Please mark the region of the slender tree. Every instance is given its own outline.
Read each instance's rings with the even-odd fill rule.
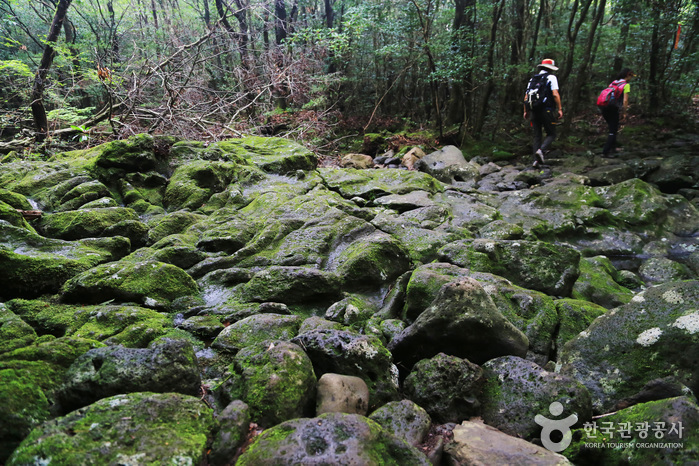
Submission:
[[[48,135],[48,123],[45,108],[43,102],[43,97],[49,70],[53,62],[56,53],[52,44],[56,43],[66,17],[68,9],[72,0],[59,0],[47,38],[46,43],[39,67],[36,73],[33,86],[31,108],[35,126],[39,134],[37,139],[42,139]]]

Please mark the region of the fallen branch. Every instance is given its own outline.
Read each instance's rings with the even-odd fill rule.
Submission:
[[[35,138],[31,137],[28,137],[23,139],[18,139],[7,142],[0,142],[0,153],[6,154],[13,151],[23,151],[26,147],[30,146],[35,143]]]
[[[32,219],[40,218],[43,214],[43,212],[38,210],[23,210],[17,209],[17,210],[24,218],[29,220]]]

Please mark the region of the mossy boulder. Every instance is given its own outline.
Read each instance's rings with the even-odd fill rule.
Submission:
[[[7,204],[13,208],[23,210],[32,210],[33,208],[31,204],[25,196],[7,189],[0,188],[0,202]]]
[[[395,436],[371,419],[355,414],[327,413],[315,418],[290,420],[264,431],[240,457],[237,464],[241,466],[273,466],[316,463],[317,464],[357,464],[376,465],[381,464],[404,465],[430,465],[429,461],[421,452]]]
[[[74,210],[43,215],[37,227],[46,237],[68,240],[102,236],[104,231],[115,224],[126,220],[137,221],[139,216],[132,209],[119,207]]]
[[[3,265],[0,269],[0,281],[3,285],[0,289],[0,297],[7,299],[22,297],[37,297],[45,294],[58,292],[67,280],[101,263],[118,259],[123,252],[124,246],[128,248],[128,241],[116,239],[74,242],[45,238],[31,231],[13,226],[0,220],[0,261]]]
[[[249,346],[237,353],[229,370],[231,375],[218,388],[218,395],[226,404],[233,400],[241,399],[249,406],[252,420],[262,426],[269,427],[290,419],[311,414],[315,400],[316,378],[311,361],[300,346],[285,341],[269,339]]]
[[[573,431],[573,440],[570,446],[561,453],[567,457],[575,464],[666,464],[670,465],[693,464],[699,456],[699,443],[695,434],[699,429],[699,409],[694,398],[689,396],[683,396],[638,404],[611,414]],[[632,426],[625,434],[626,438],[620,437],[622,426]],[[598,448],[601,443],[609,444],[616,443],[617,447]],[[604,433],[610,426],[613,430],[610,434]],[[648,429],[642,429],[646,424]]]
[[[172,265],[154,261],[132,262],[123,260],[98,266],[71,279],[63,286],[61,293],[63,302],[70,303],[96,304],[112,299],[123,302],[135,302],[149,307],[160,308],[169,306],[172,301],[178,298],[195,294],[199,291],[195,281],[181,269]]]
[[[416,446],[420,444],[426,436],[430,429],[431,425],[431,419],[428,413],[421,407],[409,400],[403,400],[388,403],[373,412],[369,417],[378,423],[387,430],[411,445]]]
[[[529,342],[526,336],[504,317],[478,281],[468,277],[462,277],[443,286],[428,309],[421,314],[414,322],[392,340],[389,346],[395,359],[401,363],[408,371],[416,361],[432,357],[440,352],[467,359],[476,363],[481,363],[498,356],[511,354],[523,356],[527,353]]]
[[[251,167],[232,162],[210,161],[197,160],[178,166],[170,179],[164,194],[163,200],[164,206],[170,209],[197,209],[203,206],[212,195],[223,191],[230,183],[239,181],[259,179],[264,176]]]
[[[630,290],[619,283],[624,281],[617,270],[608,258],[603,256],[598,256],[591,258],[583,258],[580,262],[580,274],[573,288],[572,297],[576,299],[584,299],[600,305],[608,309],[628,303],[633,297],[634,293]]]
[[[149,244],[154,244],[171,235],[179,234],[183,233],[192,226],[208,218],[203,215],[187,211],[176,211],[168,214],[151,219],[148,223],[150,229],[148,233],[148,240]],[[192,242],[196,242],[196,237],[192,236]]]
[[[26,346],[30,344],[37,338],[37,334],[32,327],[11,311],[3,304],[0,304],[0,353],[2,353]]]
[[[382,211],[372,219],[371,223],[382,231],[388,233],[400,242],[409,255],[412,261],[422,263],[429,263],[437,259],[437,254],[440,248],[458,239],[463,238],[463,232],[447,231],[440,228],[443,224],[447,223],[447,210],[442,208],[419,208],[417,212],[413,210],[400,214],[388,210]],[[434,211],[445,214],[444,217],[428,214]],[[420,215],[423,211],[426,215]]]
[[[477,271],[490,273],[504,277],[522,287],[540,291],[553,296],[570,296],[573,286],[579,275],[580,253],[570,247],[543,242],[477,239],[458,241],[447,245],[440,250],[440,260]]]
[[[588,328],[596,318],[604,314],[608,310],[603,307],[585,300],[567,299],[562,299],[554,301],[559,318],[558,332],[553,344],[552,359],[557,361],[558,355],[566,343]]]
[[[109,189],[102,182],[95,180],[91,180],[78,185],[70,190],[60,198],[58,207],[55,210],[62,211],[78,210],[88,203],[99,199],[112,197]]]
[[[291,267],[273,266],[256,273],[241,289],[241,296],[244,301],[253,302],[279,302],[287,304],[306,303],[310,301],[331,300],[339,296],[341,288],[339,275],[308,267]]]
[[[100,399],[119,394],[148,391],[161,393],[174,392],[195,396],[199,393],[201,381],[196,358],[191,344],[183,340],[174,340],[167,339],[154,342],[149,348],[127,348],[120,346],[114,346],[92,349],[76,359],[65,374],[64,381],[59,390],[57,397],[63,411],[67,412],[87,405]]]
[[[328,268],[339,276],[346,287],[358,287],[386,283],[393,280],[410,268],[411,262],[409,255],[400,242],[385,233],[375,232],[351,243],[343,250],[335,255],[328,264]]]
[[[145,347],[152,341],[168,332],[172,327],[172,321],[168,316],[150,309],[141,308],[136,306],[95,306],[87,316],[82,315],[80,319],[89,318],[84,324],[71,332],[71,336],[101,341],[108,345],[120,345],[133,348]]]
[[[510,435],[530,440],[541,435],[541,426],[534,421],[537,414],[548,415],[550,403],[559,402],[564,408],[565,415],[576,414],[578,419],[578,427],[592,418],[591,399],[586,387],[571,377],[549,372],[532,362],[512,356],[505,356],[490,360],[483,365],[485,382],[482,397],[482,415],[484,422]]]
[[[560,373],[572,376],[583,383],[591,393],[595,413],[603,413],[613,409],[621,401],[637,394],[650,380],[671,376],[695,391],[699,388],[697,376],[699,356],[699,315],[695,305],[699,300],[699,281],[686,281],[665,284],[650,288],[636,295],[631,302],[597,318],[590,327],[565,345],[560,356]]]
[[[265,172],[283,175],[299,170],[312,170],[316,168],[318,160],[315,154],[298,143],[284,138],[247,136],[243,138],[222,141],[216,144],[223,152],[233,153],[258,167]]]
[[[0,220],[8,223],[13,226],[23,228],[31,231],[35,231],[34,230],[23,216],[17,209],[6,203],[0,200]]]
[[[302,318],[294,315],[289,316],[270,313],[271,314],[260,314],[247,317],[232,324],[224,328],[217,336],[212,345],[215,348],[234,352],[246,347],[256,344],[265,340],[281,340],[288,341],[295,337],[301,324]]]
[[[4,408],[0,412],[0,461],[4,462],[25,437],[30,433],[32,428],[50,417],[49,408],[49,402],[41,388],[36,384],[34,379],[21,370],[7,369],[0,369],[0,402]]]
[[[391,354],[376,336],[362,335],[347,330],[321,329],[300,334],[291,341],[304,349],[312,361],[315,373],[319,377],[326,373],[332,373],[360,377],[366,382],[370,392],[369,405],[370,410],[384,404],[389,401],[395,401],[398,393],[397,371],[392,362]]]
[[[32,464],[38,461],[61,465],[93,463],[107,464],[118,463],[128,463],[149,464],[158,462],[172,464],[200,464],[205,458],[207,442],[214,424],[212,410],[198,398],[175,393],[156,394],[147,392],[118,395],[104,399],[35,428],[14,453],[7,464],[11,465]]]
[[[442,286],[450,282],[459,277],[468,276],[467,270],[452,264],[440,262],[435,262],[418,266],[411,274],[406,290],[405,304],[402,313],[402,317],[410,323],[414,322],[417,317],[428,308],[438,293]]]
[[[373,200],[379,197],[392,194],[405,194],[415,191],[423,191],[432,194],[444,191],[444,187],[441,183],[429,175],[421,172],[413,171],[406,172],[399,170],[372,170],[338,169],[321,168],[319,171],[329,189],[339,192],[345,198],[361,197],[367,200]]]
[[[225,465],[229,463],[231,458],[237,454],[237,449],[243,444],[250,429],[250,409],[248,405],[239,400],[235,400],[225,407],[218,415],[216,419],[217,423],[217,427],[210,453],[208,455],[208,461],[210,465]]]
[[[483,370],[477,365],[465,359],[440,353],[431,358],[422,360],[415,364],[413,368],[404,381],[403,388],[406,396],[415,403],[425,409],[436,422],[458,422],[480,415],[481,405],[480,398],[483,382]]]

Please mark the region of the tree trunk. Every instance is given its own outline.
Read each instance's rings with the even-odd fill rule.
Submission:
[[[48,123],[45,108],[43,102],[43,95],[48,72],[53,62],[56,53],[51,44],[56,42],[62,28],[67,12],[72,0],[59,0],[49,32],[40,64],[35,76],[33,87],[31,108],[35,125],[39,133],[38,140],[41,140],[48,135]]]

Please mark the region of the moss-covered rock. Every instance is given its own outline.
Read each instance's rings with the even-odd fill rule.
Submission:
[[[269,427],[284,421],[310,414],[314,405],[316,378],[311,361],[301,347],[286,341],[269,339],[246,347],[237,354],[230,368],[230,375],[219,388],[219,395],[226,403],[238,399],[244,401],[250,408],[252,420],[260,425]]]
[[[241,456],[237,463],[241,466],[262,466],[303,464],[311,462],[320,464],[425,465],[431,464],[423,454],[389,432],[374,421],[356,414],[328,413],[315,418],[289,420],[263,432]]]
[[[269,267],[253,275],[251,280],[242,287],[241,294],[244,301],[261,302],[279,302],[288,304],[303,303],[310,301],[333,299],[339,296],[341,287],[339,275],[307,267]]]
[[[30,344],[37,338],[37,334],[32,327],[11,311],[3,304],[0,304],[0,353],[2,353],[26,346]]]
[[[32,205],[24,195],[8,190],[9,189],[0,188],[0,201],[10,206],[15,209],[26,210],[32,210]]]
[[[318,377],[326,373],[333,373],[361,377],[366,383],[370,392],[369,406],[371,410],[389,401],[395,401],[397,397],[398,382],[396,369],[392,362],[391,354],[376,336],[362,335],[350,331],[330,329],[322,329],[300,334],[291,341],[304,349],[313,363],[314,371]]]
[[[46,238],[28,230],[12,226],[5,222],[0,222],[0,261],[3,265],[0,269],[0,281],[3,285],[0,289],[0,297],[7,299],[19,297],[36,297],[49,293],[56,293],[68,279],[103,262],[117,259],[119,256],[107,246],[115,246],[119,241],[107,241],[71,242]],[[128,247],[128,241],[123,239],[122,245]]]
[[[95,306],[88,316],[81,315],[82,319],[89,317],[83,325],[71,332],[71,336],[101,341],[109,345],[120,345],[133,348],[145,347],[152,341],[165,334],[172,328],[172,321],[167,315],[148,309],[140,308],[136,306]]]
[[[59,465],[94,463],[127,463],[150,464],[158,462],[172,464],[198,464],[204,460],[207,441],[214,424],[212,411],[199,398],[173,393],[156,394],[152,393],[134,393],[126,395],[119,395],[99,401],[85,408],[73,412],[65,416],[43,424],[32,431],[8,461],[8,465],[32,464],[38,461]]]
[[[401,400],[403,401],[390,402],[376,410],[368,417],[375,421],[387,430],[411,445],[416,446],[421,443],[426,436],[431,426],[431,419],[428,413],[421,407],[409,400]]]
[[[47,237],[68,240],[102,236],[104,231],[115,224],[126,220],[137,221],[139,216],[132,209],[119,207],[74,210],[43,215],[37,227]]]
[[[171,235],[183,233],[192,226],[206,219],[206,216],[186,211],[176,211],[166,215],[155,217],[148,222],[149,229],[148,238],[149,244],[154,244]],[[197,241],[193,235],[192,242]]]
[[[529,342],[526,336],[504,317],[478,281],[468,277],[462,277],[443,286],[428,309],[418,316],[415,322],[394,338],[389,347],[395,358],[408,370],[419,360],[429,358],[441,352],[481,363],[498,356],[511,354],[523,356],[527,353]]]
[[[194,280],[181,269],[172,265],[154,261],[132,262],[123,260],[96,267],[69,280],[63,287],[61,292],[63,301],[67,303],[75,303],[94,304],[107,301],[112,299],[124,302],[135,302],[150,307],[160,308],[169,306],[172,300],[185,296],[192,295],[198,293],[198,288]]]
[[[197,160],[178,166],[170,179],[163,198],[164,206],[173,209],[199,209],[215,193],[221,192],[231,183],[238,180],[260,179],[263,175],[251,167],[231,162],[225,162]]]
[[[346,287],[374,285],[390,282],[410,268],[411,263],[409,255],[400,242],[382,232],[375,233],[362,237],[346,246],[343,250],[332,257],[328,265],[328,269],[335,272],[339,276]]]
[[[2,201],[0,201],[0,221],[4,221],[8,223],[13,226],[23,228],[31,231],[35,231],[34,230],[23,216],[17,209]]]
[[[212,345],[215,348],[235,352],[241,349],[261,342],[265,340],[281,340],[288,341],[296,336],[302,320],[299,316],[291,316],[275,314],[260,314],[251,316],[238,321],[224,328],[217,336]]]
[[[606,308],[611,308],[628,303],[632,298],[635,293],[618,283],[623,280],[609,259],[603,256],[599,256],[591,258],[583,258],[580,262],[580,275],[575,283],[573,290],[572,297],[576,299],[583,299],[600,305]]]
[[[70,190],[60,198],[59,205],[56,210],[61,211],[65,211],[76,210],[83,207],[87,203],[103,198],[107,198],[111,197],[110,191],[104,184],[97,180],[93,180],[78,185]]]
[[[65,374],[64,381],[56,395],[64,413],[87,405],[100,399],[119,394],[149,391],[161,393],[174,392],[195,396],[199,393],[201,381],[196,359],[192,346],[186,340],[157,340],[147,348],[125,348],[121,346],[114,346],[92,349],[76,359]]]
[[[570,446],[561,453],[577,464],[663,464],[674,465],[694,463],[699,455],[699,442],[694,434],[699,428],[699,409],[693,397],[683,396],[640,404],[619,411],[573,431],[573,440]],[[625,425],[632,428],[623,431]],[[601,443],[606,446],[600,448]]]
[[[592,418],[591,399],[586,387],[571,377],[546,371],[533,362],[512,356],[505,356],[490,360],[483,365],[486,380],[481,398],[482,404],[482,416],[486,424],[490,425],[510,435],[530,440],[540,435],[541,427],[535,420],[536,414],[548,415],[550,403],[559,402],[564,408],[566,415],[575,414],[578,419],[578,426]]]
[[[446,245],[439,252],[440,260],[477,271],[490,273],[504,277],[523,287],[540,291],[555,296],[570,296],[574,284],[579,275],[580,253],[570,247],[541,242],[475,239],[460,241]]]
[[[318,170],[330,189],[338,192],[345,198],[361,197],[368,200],[391,194],[405,194],[415,191],[424,191],[432,194],[444,191],[442,184],[431,176],[421,172],[413,171],[406,172],[398,170],[378,170],[332,169],[322,168]]]
[[[590,327],[564,346],[560,359],[561,373],[573,376],[584,384],[591,393],[595,412],[602,413],[612,409],[621,401],[637,394],[650,380],[671,376],[693,389],[697,390],[697,364],[699,360],[699,315],[695,305],[699,300],[699,282],[695,281],[669,283],[650,288],[635,296],[631,302],[597,318]]]
[[[35,426],[49,418],[49,403],[41,389],[30,376],[25,375],[22,370],[0,369],[0,402],[4,408],[0,412],[0,461],[4,462],[18,445],[30,432]]]
[[[557,361],[558,355],[566,343],[574,338],[589,327],[595,319],[605,313],[606,309],[598,305],[588,301],[572,299],[562,299],[554,301],[559,318],[558,332],[553,345],[552,359]]]
[[[433,419],[439,422],[460,422],[471,417],[480,415],[481,407],[480,397],[483,383],[483,370],[478,366],[465,359],[440,353],[433,357],[419,361],[413,368],[404,381],[404,392],[408,398],[426,410]]]

